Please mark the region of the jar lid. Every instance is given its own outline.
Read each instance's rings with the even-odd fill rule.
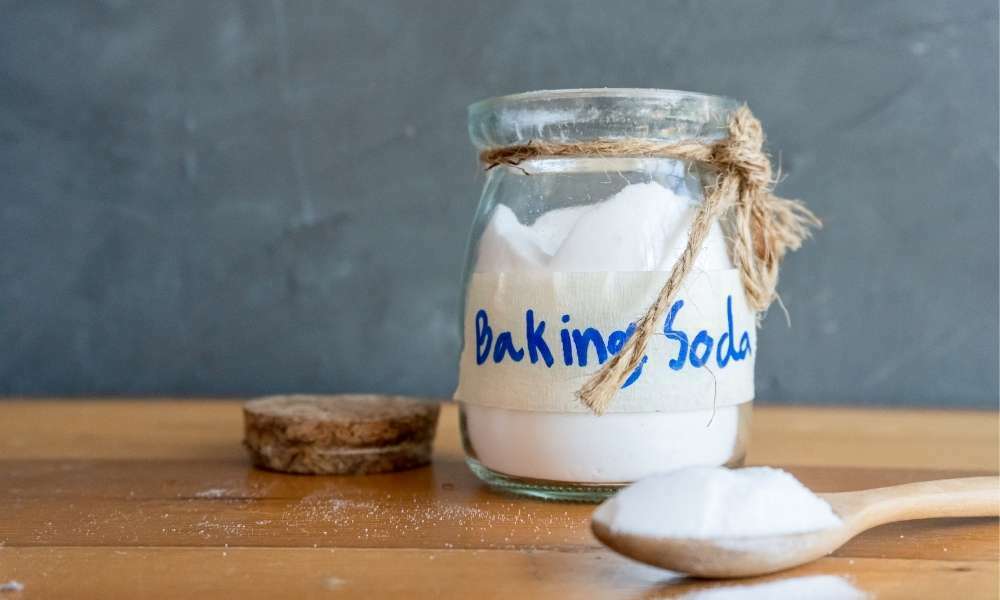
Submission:
[[[325,396],[311,395],[270,396],[250,401],[244,405],[244,445],[256,465],[271,470],[297,473],[328,474],[353,474],[389,472],[425,465],[430,461],[431,448],[439,412],[438,401],[401,396],[361,395],[346,394]]]

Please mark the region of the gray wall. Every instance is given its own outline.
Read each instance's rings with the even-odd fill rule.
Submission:
[[[786,261],[781,287],[794,327],[773,310],[760,335],[758,397],[772,402],[995,406],[998,386],[998,234],[997,5],[995,0],[856,2],[367,1],[227,0],[169,2],[0,0],[0,392],[8,394],[246,394],[298,390],[377,390],[449,395],[456,379],[458,286],[465,241],[481,182],[465,129],[465,106],[482,97],[533,89],[596,86],[670,87],[745,98],[763,121],[787,178],[778,191],[807,200],[828,226],[806,248]]]

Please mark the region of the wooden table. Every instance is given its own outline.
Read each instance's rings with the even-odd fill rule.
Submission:
[[[998,525],[996,519],[922,521],[884,526],[856,538],[830,558],[776,576],[735,582],[695,581],[633,563],[600,547],[587,530],[592,505],[549,503],[498,494],[479,483],[463,464],[454,406],[443,410],[433,467],[398,474],[362,477],[312,477],[283,475],[251,469],[241,449],[241,406],[235,401],[48,401],[0,401],[0,583],[17,580],[24,590],[0,592],[0,598],[306,598],[349,597],[366,598],[664,598],[732,586],[775,585],[773,596],[809,598],[811,586],[850,586],[881,598],[997,598],[998,585]],[[783,465],[817,491],[846,490],[926,479],[998,471],[997,413],[766,407],[755,412],[750,463]]]

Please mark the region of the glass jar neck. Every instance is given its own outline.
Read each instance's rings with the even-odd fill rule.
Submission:
[[[469,106],[469,130],[471,139],[478,149],[483,149],[525,144],[531,141],[568,142],[601,139],[642,139],[668,143],[692,139],[709,141],[724,138],[729,115],[738,107],[738,102],[728,98],[675,90],[619,89],[606,88],[531,92],[485,100]]]
[[[651,175],[676,176],[684,176],[689,167],[689,163],[673,158],[649,157],[589,157],[565,157],[555,158],[541,157],[524,161],[516,166],[501,166],[497,167],[519,174],[567,174],[643,172]]]

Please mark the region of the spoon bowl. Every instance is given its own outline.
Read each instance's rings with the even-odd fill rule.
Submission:
[[[712,578],[726,578],[752,576],[784,570],[822,557],[832,552],[852,537],[841,527],[815,532],[762,537],[698,539],[684,538],[655,538],[611,532],[604,523],[592,522],[592,531],[599,540],[614,551],[644,563],[699,577]]]
[[[923,518],[1000,516],[1000,477],[975,477],[914,483],[860,491],[817,495],[828,502],[841,521],[839,526],[808,532],[754,537],[672,538],[613,531],[606,523],[592,519],[592,530],[597,539],[614,551],[644,563],[699,577],[724,578],[760,575],[794,567],[826,556],[863,531],[885,523]]]

